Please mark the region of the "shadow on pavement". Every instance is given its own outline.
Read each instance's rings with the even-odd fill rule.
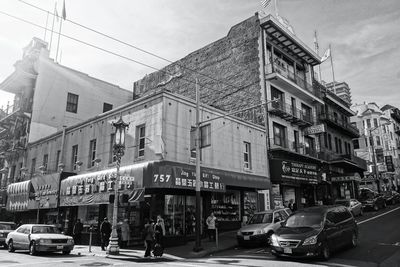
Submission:
[[[171,262],[176,261],[175,259],[171,259],[162,257],[151,257],[145,258],[142,256],[137,256],[129,254],[120,253],[118,256],[106,256],[106,258],[111,259],[115,259],[124,261],[135,262],[139,263],[142,262]]]

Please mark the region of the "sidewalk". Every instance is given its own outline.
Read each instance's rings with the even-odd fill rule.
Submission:
[[[105,250],[103,252],[99,246],[91,246],[91,252],[89,252],[89,246],[85,245],[76,245],[71,254],[89,256],[97,256],[123,260],[131,260],[139,262],[154,261],[172,261],[190,258],[200,258],[214,253],[232,248],[236,246],[236,230],[219,234],[218,243],[218,248],[215,242],[209,242],[208,239],[203,239],[201,244],[203,248],[203,250],[199,252],[193,252],[193,249],[195,242],[191,241],[184,245],[173,247],[169,247],[164,250],[164,254],[162,258],[144,258],[144,253],[145,249],[124,249],[120,249],[120,255],[107,255]]]

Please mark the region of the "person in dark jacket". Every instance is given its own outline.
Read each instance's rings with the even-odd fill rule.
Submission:
[[[158,219],[157,222],[154,227],[155,237],[155,243],[160,245],[163,246],[163,238],[164,234],[162,224],[163,221],[160,219]]]
[[[81,223],[80,219],[77,219],[77,221],[74,226],[73,231],[73,235],[75,244],[81,244],[81,240],[83,228],[83,224]]]
[[[101,247],[103,251],[104,251],[107,246],[108,246],[111,233],[112,229],[112,227],[110,223],[108,222],[108,218],[106,217],[102,223],[100,227],[101,239]]]
[[[146,223],[144,227],[144,239],[146,247],[146,251],[145,252],[144,257],[151,257],[151,253],[152,247],[154,240],[154,224],[153,220],[145,220]]]

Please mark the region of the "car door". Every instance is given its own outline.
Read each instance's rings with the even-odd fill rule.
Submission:
[[[31,226],[28,226],[24,228],[24,232],[22,233],[20,237],[21,237],[21,245],[22,249],[29,249],[30,239]]]
[[[325,222],[324,229],[328,244],[330,249],[335,250],[338,246],[338,242],[340,242],[341,234],[342,233],[339,227],[338,222],[338,215],[336,211],[337,210],[331,210],[327,212]]]
[[[13,244],[16,249],[20,249],[22,248],[22,244],[23,236],[26,226],[20,226],[16,231],[12,233],[12,236]]]
[[[273,225],[272,227],[275,232],[280,226],[280,222],[284,221],[283,220],[281,214],[280,215],[279,211],[275,211],[274,213],[273,211]]]

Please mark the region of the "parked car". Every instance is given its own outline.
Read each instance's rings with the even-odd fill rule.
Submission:
[[[349,210],[342,206],[318,206],[304,209],[296,212],[289,216],[279,229],[271,236],[271,252],[278,257],[282,256],[299,258],[312,257],[321,257],[326,260],[331,257],[331,252],[346,245],[357,246],[358,240],[358,228],[355,219]]]
[[[237,241],[240,246],[247,245],[268,245],[270,236],[280,227],[280,223],[284,221],[291,213],[291,210],[287,208],[279,208],[277,209],[260,212],[255,213],[249,220],[237,233]]]
[[[383,198],[384,198],[387,205],[395,205],[396,203],[400,203],[400,194],[395,191],[387,191],[382,193]]]
[[[376,211],[377,211],[382,208],[386,208],[386,204],[385,200],[382,195],[368,188],[362,188],[361,190],[360,188],[359,200],[362,204],[364,210],[367,209],[372,209]]]
[[[18,249],[24,250],[29,248],[29,254],[34,255],[41,251],[51,252],[55,252],[60,251],[64,254],[69,254],[74,247],[74,241],[72,237],[60,233],[58,229],[54,225],[34,224],[26,224],[22,225],[14,231],[10,232],[7,237],[6,242],[8,246],[8,251],[13,252]]]
[[[351,211],[354,217],[355,216],[362,216],[363,214],[362,203],[355,199],[337,199],[335,202],[335,204],[342,205],[349,209],[349,211]]]
[[[3,247],[7,248],[6,241],[7,235],[14,230],[15,230],[16,226],[14,222],[4,222],[0,221],[0,246],[5,246]]]

